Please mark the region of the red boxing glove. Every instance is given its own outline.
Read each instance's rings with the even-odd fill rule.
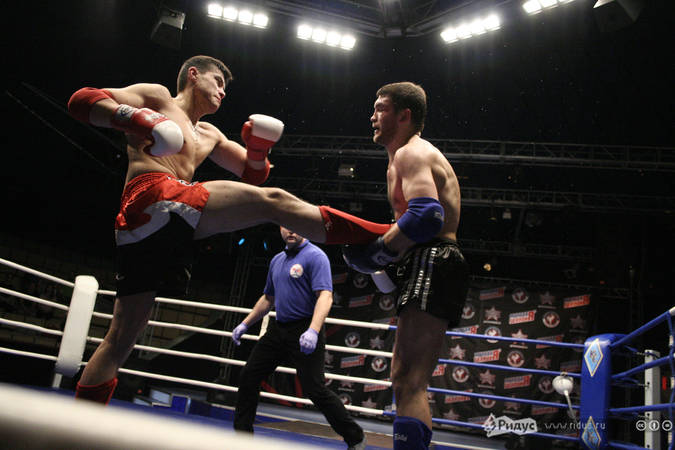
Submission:
[[[258,186],[265,182],[269,176],[270,168],[270,164],[269,160],[265,160],[265,166],[260,169],[254,169],[248,164],[245,165],[245,168],[240,181],[253,185]]]
[[[242,126],[241,136],[246,145],[248,158],[255,161],[263,161],[267,156],[271,147],[279,140],[283,132],[284,126],[283,122],[275,118],[260,114],[254,114],[249,116],[249,120]]]
[[[91,122],[89,118],[92,106],[97,102],[104,99],[112,99],[111,95],[107,90],[88,87],[85,87],[75,92],[68,101],[68,109],[71,115],[78,120],[87,123]]]
[[[143,108],[139,109],[125,104],[120,104],[116,110],[111,120],[112,125],[117,129],[126,133],[130,133],[151,139],[153,143],[146,151],[153,156],[161,157],[177,153],[182,149],[183,143],[183,135],[179,126],[173,121],[164,115],[149,108]]]

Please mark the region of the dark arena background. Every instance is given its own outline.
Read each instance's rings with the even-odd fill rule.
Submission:
[[[285,122],[284,135],[271,152],[272,172],[265,186],[281,187],[310,202],[329,205],[376,222],[390,222],[393,216],[386,198],[387,151],[373,143],[370,121],[376,90],[383,84],[405,80],[417,82],[428,92],[428,114],[423,134],[447,156],[461,184],[462,204],[458,238],[471,268],[471,288],[458,332],[578,343],[593,335],[629,332],[673,307],[675,232],[675,65],[672,58],[675,3],[669,0],[574,0],[528,15],[521,0],[409,0],[255,1],[238,3],[270,16],[265,29],[208,15],[209,2],[227,6],[227,2],[188,1],[73,0],[65,2],[14,2],[5,13],[3,112],[2,225],[0,232],[0,258],[73,282],[77,275],[94,275],[102,289],[115,290],[113,223],[119,207],[127,161],[123,134],[82,124],[67,113],[69,95],[83,86],[121,87],[140,82],[163,83],[175,96],[177,71],[184,60],[199,53],[222,59],[234,76],[218,113],[204,118],[235,141],[250,113],[268,114]],[[267,224],[198,241],[198,257],[186,300],[251,308],[263,291],[269,260],[283,248],[277,225]],[[56,356],[60,338],[11,325],[15,321],[62,330],[66,313],[7,294],[6,288],[67,305],[73,291],[6,265],[0,265],[0,347]],[[581,372],[582,351],[519,343],[448,336],[442,360],[472,361],[566,372]],[[551,387],[551,376],[490,370],[440,361],[431,387],[566,403]],[[330,317],[395,325],[395,297],[379,292],[370,279],[346,268],[339,247],[321,245],[331,259],[335,297]],[[429,392],[434,417],[481,424],[490,416],[533,417],[539,424],[569,421],[565,410]],[[240,366],[138,350],[124,367],[236,387]],[[155,393],[182,394],[204,409],[233,405],[235,393],[122,373],[115,400],[149,404]],[[254,342],[235,347],[230,338],[170,328],[148,327],[138,344],[245,361]],[[54,362],[0,351],[0,382],[45,389],[52,385]],[[151,319],[231,332],[243,314],[158,303]],[[390,359],[326,351],[326,373],[388,380]],[[331,379],[328,384],[346,404],[392,411],[392,392],[387,386]],[[327,323],[328,344],[391,352],[393,332]],[[302,22],[346,29],[356,38],[351,50],[297,38],[295,29]],[[440,35],[449,26],[492,12],[500,15],[500,28],[448,44]],[[509,436],[452,448],[576,448],[567,441]],[[267,392],[303,397],[293,374],[275,373],[262,387]],[[668,354],[668,332],[661,326],[642,335],[634,345]],[[239,179],[207,160],[196,172],[196,180]],[[641,436],[630,423],[616,423],[612,438],[644,446]],[[438,424],[437,432],[481,440],[484,431]],[[613,407],[643,402],[641,391],[629,390],[613,396]],[[261,403],[290,410],[314,411],[310,405],[262,397]],[[89,336],[103,337],[109,321],[94,316]],[[660,401],[670,398],[670,373],[664,366]],[[112,312],[112,297],[98,296],[96,311]],[[72,393],[78,376],[62,379],[61,389]],[[562,428],[547,433],[576,436],[573,428]],[[87,360],[97,345],[89,341],[83,359]],[[391,428],[390,416],[375,419]],[[372,420],[369,415],[353,412],[361,420]],[[579,401],[578,383],[571,400]]]

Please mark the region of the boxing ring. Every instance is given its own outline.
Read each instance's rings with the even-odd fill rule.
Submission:
[[[503,442],[499,440],[507,435],[526,435],[563,442],[588,449],[613,448],[666,448],[666,442],[661,443],[662,432],[666,432],[668,448],[673,448],[673,390],[667,403],[660,401],[660,366],[670,367],[670,386],[675,373],[672,317],[675,313],[675,306],[628,335],[610,334],[591,336],[582,344],[464,333],[448,331],[447,335],[465,338],[499,340],[575,349],[583,352],[581,373],[572,373],[439,358],[439,364],[473,366],[495,370],[554,376],[553,386],[563,400],[554,402],[429,387],[428,392],[480,398],[555,408],[565,410],[577,426],[576,435],[549,433],[538,429],[534,418],[513,420],[506,416],[495,417],[491,414],[483,424],[433,417],[436,424],[482,431],[496,446],[474,446],[440,442],[434,432],[435,448],[502,448]],[[0,383],[0,432],[12,442],[19,443],[26,448],[42,448],[45,442],[58,442],[71,448],[221,448],[225,440],[230,448],[250,448],[255,445],[261,448],[317,448],[311,444],[291,443],[264,436],[242,436],[222,427],[182,422],[176,418],[157,418],[135,411],[121,411],[79,401],[63,395],[57,397]],[[82,361],[86,343],[98,344],[102,339],[88,336],[91,318],[110,320],[112,315],[94,311],[97,296],[115,297],[115,292],[100,289],[94,276],[80,275],[72,282],[0,258],[1,265],[73,290],[69,306],[0,286],[0,293],[17,301],[36,303],[45,308],[55,308],[67,314],[63,331],[0,317],[0,326],[61,338],[57,356],[1,347],[0,353],[55,362],[52,388],[59,388],[63,376],[73,377],[86,362]],[[235,393],[238,387],[192,379],[121,368],[120,373],[193,387]],[[663,357],[653,350],[640,351],[629,344],[649,331],[664,324],[669,328],[668,355]],[[195,353],[136,344],[135,350],[214,362],[223,365],[244,366],[244,361],[202,353]],[[251,309],[218,304],[158,297],[156,302],[246,315]],[[644,405],[612,408],[613,389],[645,389]],[[642,436],[642,445],[615,440],[612,434],[614,420],[633,424]],[[200,333],[231,338],[232,332],[188,325],[150,320],[149,326],[173,328],[193,333]],[[645,362],[622,372],[612,373],[612,360],[626,355],[644,355]],[[328,318],[325,323],[391,331],[395,325]],[[392,358],[391,352],[358,348],[326,345],[328,351]],[[390,381],[326,373],[326,379],[390,387]],[[374,419],[395,416],[396,412],[353,405],[344,405],[349,410]],[[261,397],[298,404],[312,404],[308,399],[261,391]],[[581,389],[579,404],[572,404],[570,397],[576,383]],[[295,368],[278,367],[276,372],[295,374]],[[245,334],[242,339],[256,341],[260,336]],[[644,372],[643,383],[637,376]]]

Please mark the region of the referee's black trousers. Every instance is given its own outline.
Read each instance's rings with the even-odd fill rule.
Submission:
[[[326,418],[331,427],[342,437],[349,446],[360,442],[364,435],[361,428],[348,413],[338,396],[326,387],[324,373],[325,333],[323,329],[319,335],[316,350],[307,356],[300,351],[299,338],[308,328],[311,318],[301,320],[285,323],[271,322],[267,332],[256,344],[240,374],[240,380],[235,410],[234,425],[235,430],[252,432],[260,393],[260,385],[280,364],[290,362],[297,370],[297,374],[304,394]]]

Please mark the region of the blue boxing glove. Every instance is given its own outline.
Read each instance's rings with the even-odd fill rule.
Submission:
[[[359,272],[367,274],[371,274],[380,270],[390,263],[396,260],[398,254],[386,247],[382,235],[368,245],[346,245],[342,247],[343,254],[343,258],[348,266]]]
[[[232,338],[233,342],[237,345],[240,345],[240,339],[243,334],[248,330],[248,326],[243,322],[242,322],[233,330],[232,334]]]
[[[305,354],[311,354],[315,349],[317,344],[318,338],[318,332],[311,328],[309,328],[300,336],[299,341],[301,351]]]

